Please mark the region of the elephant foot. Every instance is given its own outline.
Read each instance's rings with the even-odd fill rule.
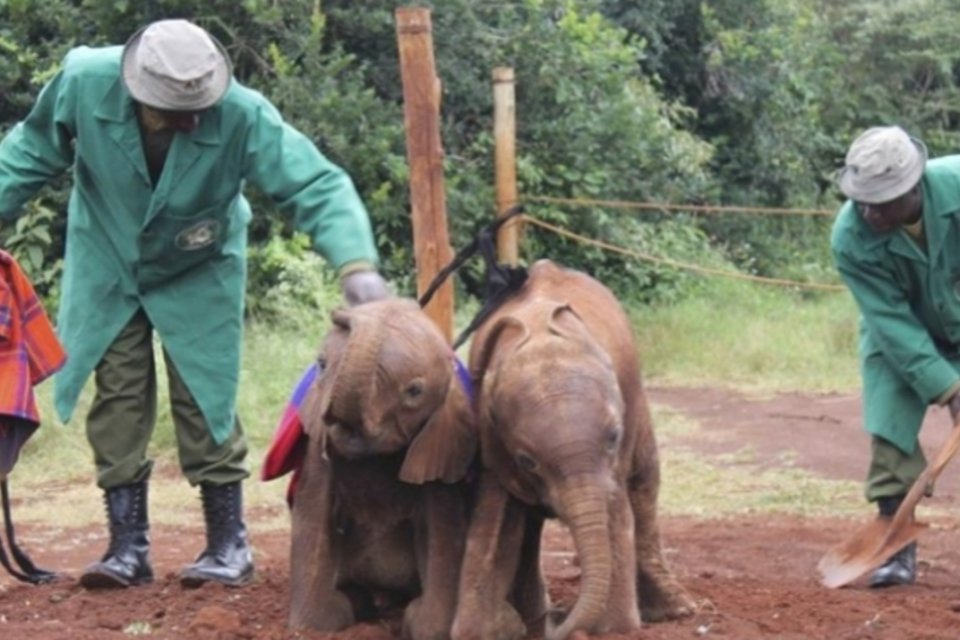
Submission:
[[[598,629],[591,630],[591,634],[629,634],[637,631],[641,629],[641,618],[639,608],[635,606],[629,607],[622,611],[616,610],[609,608]]]
[[[334,591],[308,600],[316,606],[298,608],[291,611],[289,626],[294,629],[305,628],[321,631],[338,631],[355,624],[355,619],[352,606],[348,597],[339,591]]]
[[[548,612],[548,602],[541,582],[521,593],[515,595],[510,601],[524,622],[530,629],[532,633],[535,633],[536,627],[543,625]]]
[[[350,603],[355,621],[360,622],[370,621],[376,618],[378,614],[378,608],[372,593],[368,589],[355,585],[349,584],[339,586],[338,591],[344,594]]]
[[[693,615],[696,610],[695,601],[680,587],[671,591],[661,591],[652,597],[642,598],[641,603],[642,620],[649,622],[659,622],[684,618]]]
[[[629,634],[639,631],[642,627],[639,609],[635,607],[632,611],[625,611],[621,612],[609,610],[599,623],[595,627],[582,629],[582,631],[590,635],[617,634]],[[546,624],[544,635],[550,637],[550,632],[560,627],[566,618],[569,612],[556,608],[551,608],[545,617]]]
[[[527,636],[527,628],[517,611],[504,601],[499,607],[482,608],[475,614],[462,615],[458,613],[453,624],[451,634],[452,640],[519,640]]]
[[[450,637],[452,622],[451,618],[452,612],[451,607],[438,606],[435,602],[433,607],[422,596],[409,603],[404,612],[403,629],[402,633],[403,637],[412,640],[445,640]]]

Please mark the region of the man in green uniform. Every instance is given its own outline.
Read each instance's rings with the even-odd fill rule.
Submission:
[[[861,312],[860,351],[865,429],[872,435],[872,452],[866,485],[866,499],[877,503],[880,516],[891,517],[927,463],[917,437],[928,405],[946,405],[955,421],[960,409],[960,282],[960,245],[960,156],[948,156],[928,161],[925,145],[898,127],[871,127],[852,143],[838,177],[839,188],[849,199],[839,211],[833,230],[831,245],[839,272],[855,299]],[[872,574],[871,587],[913,583],[916,577],[916,543],[911,543]]]
[[[313,143],[286,123],[264,96],[235,82],[226,50],[202,28],[183,20],[163,20],[141,29],[122,47],[76,48],[67,55],[59,72],[41,92],[30,114],[0,142],[0,220],[12,220],[44,184],[73,165],[74,184],[68,208],[65,265],[57,330],[70,356],[55,384],[55,403],[63,421],[70,418],[85,380],[95,372],[96,393],[87,420],[87,434],[94,453],[98,485],[104,490],[111,539],[106,554],[82,573],[81,582],[87,588],[129,586],[153,580],[148,552],[147,483],[153,463],[145,455],[156,417],[156,387],[152,335],[156,332],[163,346],[181,467],[190,484],[200,486],[208,546],[180,577],[186,587],[214,581],[237,586],[251,579],[253,566],[242,515],[241,481],[248,476],[245,439],[235,409],[241,351],[247,229],[252,213],[242,191],[247,180],[292,214],[296,227],[311,236],[314,248],[339,271],[346,302],[356,304],[389,295],[376,267],[377,255],[368,216],[348,175],[320,154]]]

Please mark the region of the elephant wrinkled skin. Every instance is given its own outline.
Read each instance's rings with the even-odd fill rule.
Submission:
[[[460,597],[452,631],[454,640],[512,640],[540,630],[529,627],[547,622],[547,640],[562,640],[578,629],[591,634],[632,632],[640,627],[641,619],[654,620],[690,615],[693,603],[665,565],[661,550],[657,517],[659,462],[631,324],[610,290],[588,276],[542,260],[531,267],[527,283],[483,324],[472,340],[469,366],[478,392],[476,409],[483,466],[477,502],[472,516],[460,582]],[[570,528],[581,563],[581,595],[567,617],[555,627],[547,617],[543,581],[539,566],[539,545],[544,516],[557,516]]]
[[[375,615],[375,597],[405,603],[404,635],[415,640],[439,640],[449,637],[467,525],[464,475],[476,449],[465,392],[456,377],[452,351],[435,326],[413,301],[393,297],[336,312],[319,357],[320,374],[300,409],[308,442],[292,504],[290,627],[334,631]]]

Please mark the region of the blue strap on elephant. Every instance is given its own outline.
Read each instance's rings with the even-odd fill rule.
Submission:
[[[476,396],[475,396],[472,378],[467,368],[459,358],[454,353],[453,358],[456,375],[469,401],[472,408],[475,407]]]

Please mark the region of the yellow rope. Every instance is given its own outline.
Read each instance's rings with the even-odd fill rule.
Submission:
[[[562,198],[546,196],[528,196],[523,199],[532,202],[538,202],[578,206],[598,206],[625,209],[675,211],[685,211],[703,213],[740,213],[786,215],[833,216],[834,212],[828,210],[750,207],[710,205],[676,204],[576,198]]]
[[[636,258],[651,263],[663,265],[707,275],[720,276],[773,285],[831,291],[841,291],[845,290],[844,286],[818,283],[810,283],[757,276],[702,267],[679,262],[671,259],[661,258],[609,244],[602,241],[594,240],[571,232],[524,214],[520,219],[525,222],[579,242]]]

